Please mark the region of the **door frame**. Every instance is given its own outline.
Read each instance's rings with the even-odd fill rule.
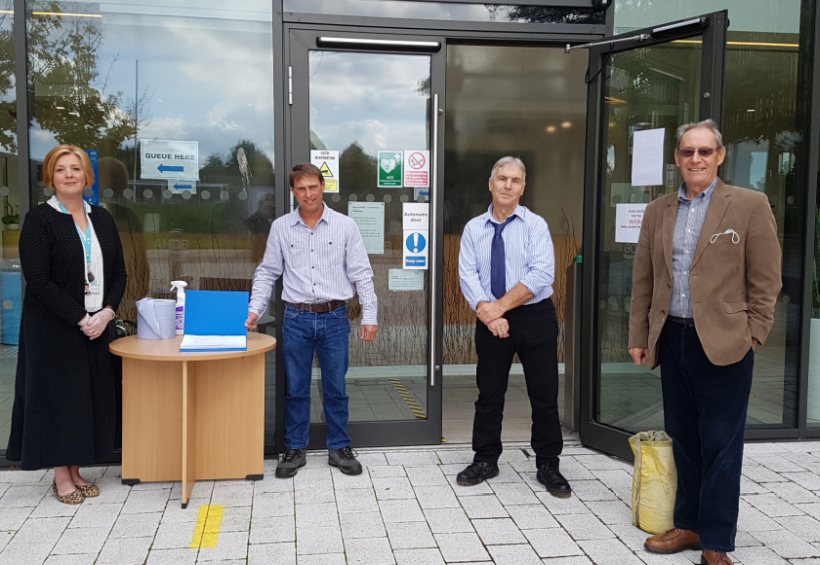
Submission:
[[[285,140],[285,166],[280,170],[289,171],[295,163],[309,161],[309,130],[309,104],[293,104],[300,97],[309,100],[308,52],[313,49],[348,52],[398,54],[428,54],[431,58],[431,79],[430,110],[428,123],[431,161],[430,180],[430,233],[432,241],[429,248],[428,339],[426,420],[349,421],[348,428],[353,444],[359,447],[429,444],[439,444],[442,438],[442,337],[440,329],[443,312],[443,277],[439,276],[443,268],[443,220],[440,212],[444,202],[442,186],[444,146],[443,142],[444,124],[440,118],[444,107],[444,76],[446,61],[446,40],[443,36],[399,30],[395,33],[351,28],[340,29],[324,26],[285,24],[283,36],[285,48]],[[277,363],[276,380],[276,421],[275,450],[280,451],[284,446],[284,396],[287,389],[283,363]],[[311,423],[309,449],[324,448],[327,426],[323,423]],[[277,303],[277,335],[281,335],[284,305],[280,299]],[[329,36],[351,41],[347,43],[322,41]],[[285,205],[278,217],[292,210],[292,200],[290,205]],[[284,191],[289,193],[286,182],[281,182]]]
[[[720,125],[722,120],[725,53],[728,18],[728,11],[724,10],[697,17],[670,22],[608,38],[590,47],[588,102],[587,109],[587,142],[584,207],[584,232],[583,245],[581,323],[575,337],[580,345],[576,366],[580,368],[580,437],[582,444],[631,461],[632,455],[627,440],[631,433],[596,421],[596,408],[600,399],[600,368],[598,301],[598,273],[600,246],[601,197],[607,157],[605,144],[607,125],[603,99],[609,55],[644,47],[654,46],[698,35],[703,36],[701,66],[699,120],[710,118]],[[705,21],[707,25],[705,29],[701,27]]]

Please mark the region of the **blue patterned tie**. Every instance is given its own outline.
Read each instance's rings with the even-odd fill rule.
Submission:
[[[506,287],[505,274],[506,266],[504,240],[503,241],[502,233],[507,224],[512,220],[514,216],[510,216],[503,224],[492,223],[495,230],[491,247],[491,291],[497,300],[506,295]]]

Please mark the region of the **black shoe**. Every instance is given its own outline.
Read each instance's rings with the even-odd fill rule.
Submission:
[[[538,466],[537,481],[546,486],[548,492],[555,497],[563,498],[567,498],[571,496],[571,488],[567,480],[563,477],[559,471],[559,463],[546,463]]]
[[[276,468],[275,475],[278,478],[289,478],[295,476],[299,468],[306,464],[306,455],[304,449],[288,449],[284,453]]]
[[[362,472],[362,465],[357,461],[355,452],[348,446],[337,449],[332,449],[328,450],[328,464],[334,467],[338,467],[343,474],[352,475],[360,475]]]
[[[461,472],[457,476],[457,484],[464,486],[474,486],[488,479],[495,477],[499,474],[499,469],[496,463],[480,462],[473,462]]]

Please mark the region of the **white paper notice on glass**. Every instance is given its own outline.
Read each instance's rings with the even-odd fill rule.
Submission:
[[[410,291],[422,291],[424,288],[424,279],[425,275],[423,270],[389,269],[388,286],[388,290],[393,292]]]
[[[634,204],[616,204],[616,220],[615,243],[637,243],[639,238],[640,229],[645,210],[647,203],[638,203]]]
[[[631,185],[636,186],[650,186],[663,184],[663,153],[665,129],[657,128],[658,129],[641,130],[633,132],[633,144]]]
[[[366,250],[368,254],[384,254],[384,229],[385,207],[384,202],[348,202],[348,216],[353,219],[356,223],[362,236]]]

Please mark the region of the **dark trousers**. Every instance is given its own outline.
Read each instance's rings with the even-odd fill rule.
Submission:
[[[563,443],[557,404],[558,380],[557,353],[557,338],[558,330],[554,306],[550,298],[534,304],[521,306],[506,313],[505,317],[509,323],[509,338],[496,338],[480,320],[476,322],[475,342],[478,359],[476,379],[479,395],[475,405],[472,445],[475,454],[474,461],[496,463],[502,452],[501,435],[505,396],[513,357],[517,353],[523,366],[532,412],[531,444],[536,456],[536,465],[557,462]]]
[[[672,440],[678,478],[674,518],[674,526],[699,532],[702,546],[707,549],[730,552],[734,551],[738,515],[744,431],[752,379],[754,354],[751,349],[741,361],[727,366],[714,366],[706,357],[694,327],[667,321],[660,338],[660,359],[665,427]]]

